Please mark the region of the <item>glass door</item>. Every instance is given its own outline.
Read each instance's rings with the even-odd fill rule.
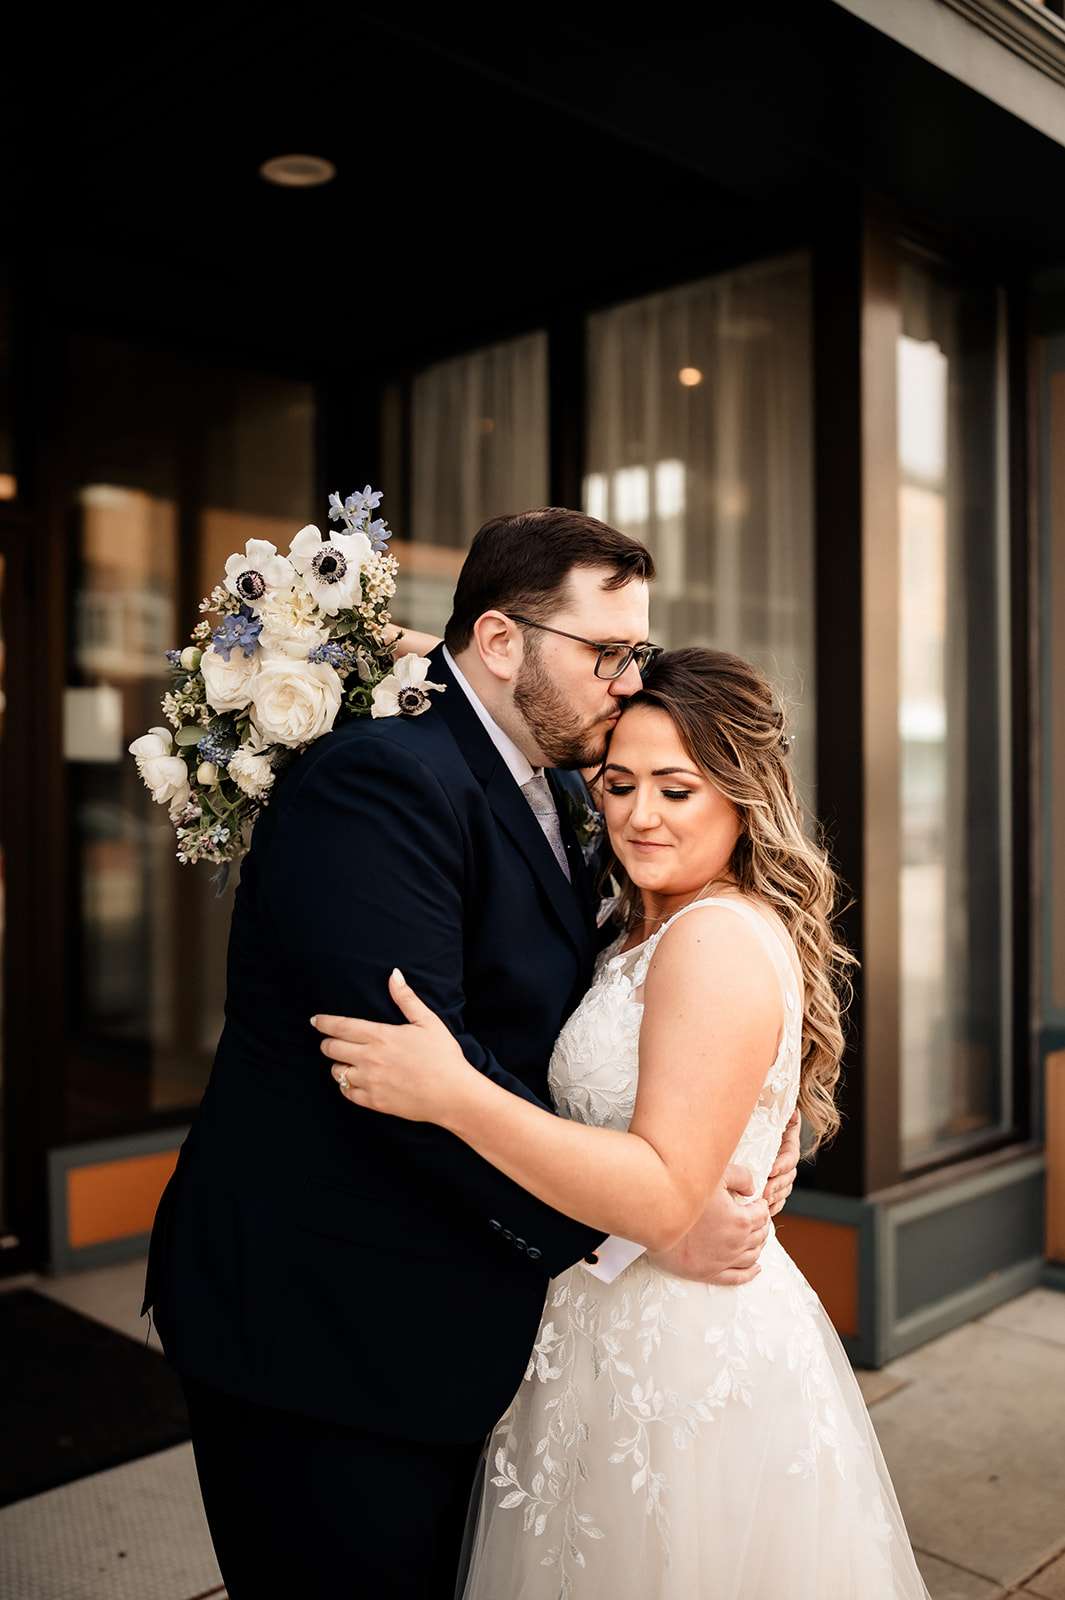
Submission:
[[[0,501],[0,1274],[22,1270],[32,1263],[41,1226],[41,1147],[38,1080],[32,1050],[27,1047],[30,1018],[27,1004],[26,968],[30,960],[31,935],[26,918],[32,916],[31,871],[26,853],[9,847],[11,839],[24,839],[29,799],[33,784],[29,720],[33,703],[32,667],[21,637],[33,621],[24,588],[25,552],[30,533],[27,519],[11,504]],[[23,938],[11,938],[11,928],[22,929]]]

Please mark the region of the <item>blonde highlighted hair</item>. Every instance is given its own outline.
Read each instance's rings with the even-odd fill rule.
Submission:
[[[807,837],[791,768],[785,719],[767,679],[757,668],[731,653],[704,648],[686,648],[663,653],[646,674],[641,691],[626,702],[625,710],[644,704],[661,709],[671,718],[691,758],[740,815],[741,831],[728,867],[740,892],[763,901],[779,915],[795,945],[805,983],[799,1107],[812,1138],[811,1150],[835,1135],[842,1121],[834,1098],[844,1047],[842,1017],[852,997],[848,971],[856,959],[833,933],[840,884],[823,846]],[[613,870],[622,881],[621,914],[628,921],[640,920],[640,894],[618,863]]]

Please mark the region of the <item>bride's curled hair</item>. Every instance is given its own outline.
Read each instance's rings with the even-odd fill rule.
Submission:
[[[847,970],[856,960],[833,934],[839,883],[823,846],[807,837],[791,768],[785,717],[766,678],[756,667],[729,652],[693,647],[664,652],[646,674],[641,691],[626,702],[626,709],[643,704],[666,711],[694,762],[737,810],[742,828],[728,867],[741,893],[764,900],[779,915],[792,937],[802,968],[805,992],[799,1106],[815,1147],[837,1133],[841,1118],[834,1099],[843,1050],[842,1014],[852,995]],[[634,916],[640,896],[619,865],[615,870],[623,880],[622,915]]]

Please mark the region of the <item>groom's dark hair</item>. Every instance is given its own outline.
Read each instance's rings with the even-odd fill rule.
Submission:
[[[445,644],[453,654],[468,647],[476,620],[488,610],[518,611],[540,622],[548,615],[564,589],[568,575],[575,567],[609,567],[613,572],[603,587],[615,590],[636,579],[652,580],[655,574],[653,558],[643,544],[589,515],[561,507],[544,507],[490,519],[476,533],[459,574],[450,618],[445,629]]]

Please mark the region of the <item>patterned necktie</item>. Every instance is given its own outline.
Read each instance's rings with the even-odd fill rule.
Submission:
[[[567,880],[572,882],[571,873],[562,837],[560,823],[555,802],[546,777],[542,775],[535,775],[522,785],[521,789],[545,835],[556,859]]]

